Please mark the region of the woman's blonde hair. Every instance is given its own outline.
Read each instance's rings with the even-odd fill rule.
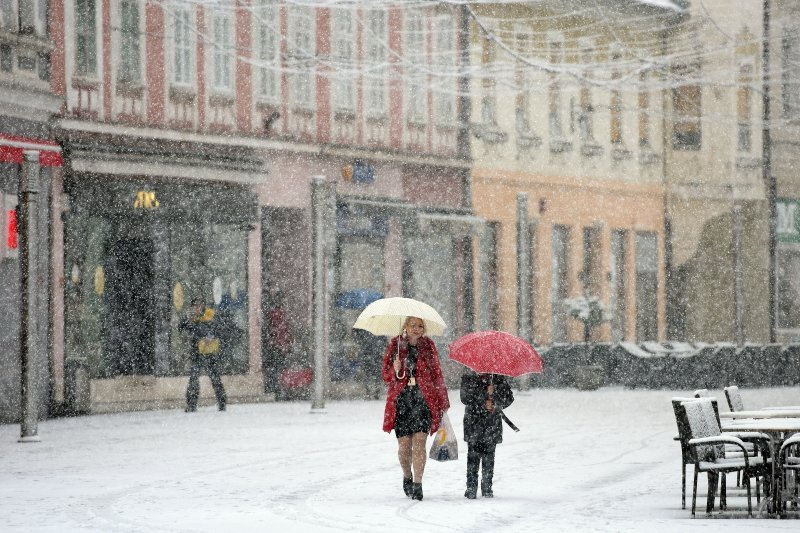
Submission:
[[[427,328],[426,324],[424,320],[418,317],[410,316],[408,316],[404,321],[401,330],[401,334],[406,331],[407,328],[410,321],[410,320],[415,319],[420,320],[422,324],[423,330],[423,334],[424,336],[427,332]]]

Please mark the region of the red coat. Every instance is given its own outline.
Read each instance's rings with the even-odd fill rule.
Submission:
[[[437,431],[442,417],[442,412],[450,407],[448,395],[444,382],[439,361],[439,356],[436,346],[430,338],[423,336],[417,342],[418,353],[416,371],[416,382],[433,417],[430,430],[431,435]],[[397,398],[408,382],[408,375],[401,379],[397,379],[394,371],[393,360],[398,351],[398,341],[401,361],[405,361],[408,351],[407,341],[399,336],[391,340],[385,354],[382,371],[383,380],[388,384],[388,390],[384,416],[383,431],[390,432],[394,428],[396,417],[396,402]]]

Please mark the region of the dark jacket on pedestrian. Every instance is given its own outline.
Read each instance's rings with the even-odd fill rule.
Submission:
[[[462,375],[460,394],[461,401],[466,406],[463,419],[464,433],[464,439],[467,443],[485,445],[497,444],[502,442],[502,420],[499,412],[513,403],[514,399],[512,390],[506,377],[501,375],[480,375],[473,372]],[[488,388],[490,384],[494,384],[494,392],[492,398],[495,410],[491,411],[486,408],[486,402],[489,398]]]

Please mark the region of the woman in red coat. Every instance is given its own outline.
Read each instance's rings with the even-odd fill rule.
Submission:
[[[449,409],[450,405],[440,366],[438,352],[433,341],[425,335],[425,325],[422,319],[408,316],[403,327],[403,333],[390,341],[383,361],[382,376],[388,387],[383,426],[384,431],[389,432],[394,429],[398,442],[398,457],[403,473],[403,488],[406,495],[416,500],[423,500],[422,481],[427,456],[426,447],[427,435],[437,432],[443,413]]]

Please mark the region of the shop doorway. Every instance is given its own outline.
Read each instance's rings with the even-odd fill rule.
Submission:
[[[155,319],[153,310],[154,288],[154,261],[155,247],[151,238],[124,238],[111,243],[107,252],[108,300],[108,337],[110,355],[113,360],[114,374],[120,375],[153,375],[155,366]]]

